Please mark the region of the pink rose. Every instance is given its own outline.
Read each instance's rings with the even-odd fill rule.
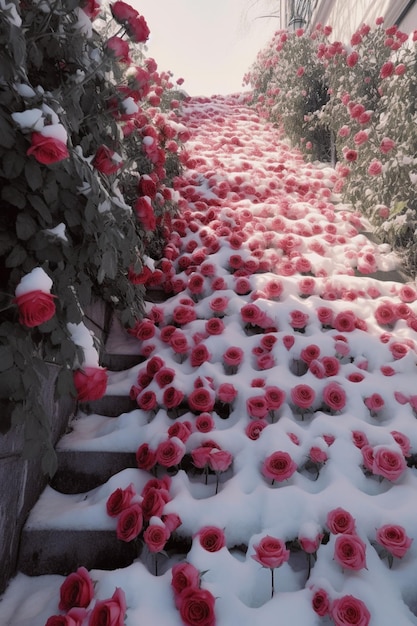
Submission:
[[[263,396],[253,396],[247,400],[246,405],[247,411],[250,417],[259,418],[264,418],[267,414],[269,410],[268,404],[266,398]]]
[[[237,390],[232,384],[228,383],[222,383],[217,390],[217,394],[218,398],[222,403],[226,404],[230,404],[234,401],[237,396]]]
[[[394,66],[393,62],[390,61],[386,61],[382,66],[380,71],[380,75],[381,79],[384,79],[392,75],[394,71]]]
[[[213,448],[211,452],[208,460],[210,469],[216,472],[222,472],[227,471],[233,461],[233,457],[231,453],[225,450],[220,450]]]
[[[369,175],[373,176],[377,176],[381,174],[382,170],[382,164],[379,160],[375,159],[373,159],[370,164],[367,171]]]
[[[309,457],[310,459],[313,463],[322,464],[326,462],[328,458],[327,453],[319,447],[317,446],[312,446],[309,451]]]
[[[19,323],[29,328],[34,328],[50,320],[55,315],[56,309],[54,301],[55,296],[54,296],[47,292],[40,290],[29,291],[18,296],[14,299],[19,311]]]
[[[126,508],[130,505],[132,499],[136,494],[135,490],[132,483],[125,489],[118,488],[110,495],[106,503],[106,510],[108,515],[112,517],[116,517]]]
[[[301,384],[297,385],[291,389],[291,399],[294,404],[298,407],[302,409],[310,409],[315,399],[315,391],[309,386],[305,384]]]
[[[94,607],[90,616],[89,622],[89,626],[123,626],[125,622],[126,604],[125,594],[122,589],[117,588],[111,598],[97,602]]]
[[[190,563],[185,562],[176,564],[172,568],[172,576],[171,585],[176,595],[180,594],[184,589],[189,588],[198,589],[200,584],[200,572]]]
[[[316,553],[321,543],[322,537],[323,539],[323,534],[317,534],[317,536],[313,538],[304,536],[299,536],[298,541],[302,550],[308,554],[312,554]]]
[[[407,457],[410,455],[411,449],[411,445],[410,440],[405,434],[398,431],[391,431],[390,435],[391,434],[396,442],[401,448],[401,450],[404,456]]]
[[[321,359],[321,363],[324,367],[326,377],[336,376],[339,372],[340,368],[340,363],[336,357],[326,356]]]
[[[74,572],[67,576],[60,588],[60,596],[59,609],[62,611],[67,611],[73,607],[78,607],[87,608],[94,596],[94,587],[88,571],[85,567],[79,567],[76,572]]]
[[[337,536],[335,544],[334,557],[337,562],[344,568],[345,568],[357,571],[366,567],[366,545],[360,538],[360,537],[354,534],[342,533]]]
[[[330,601],[329,597],[327,593],[324,589],[317,589],[314,593],[312,599],[312,606],[317,615],[323,617],[329,613],[330,609]]]
[[[307,324],[309,319],[309,315],[299,310],[294,310],[290,312],[290,324],[295,330],[299,330],[304,329]]]
[[[180,330],[176,329],[171,336],[168,343],[174,351],[175,353],[180,354],[184,354],[188,352],[189,347],[186,335]]]
[[[73,375],[74,385],[77,392],[77,398],[79,402],[84,402],[97,400],[103,397],[106,391],[107,387],[108,376],[106,368],[94,367],[85,367],[82,369],[76,370]]]
[[[242,307],[240,311],[243,323],[254,325],[259,325],[264,320],[265,314],[257,305],[253,304],[247,304]]]
[[[262,472],[265,477],[272,479],[273,483],[276,480],[281,482],[290,478],[294,474],[297,469],[297,465],[286,451],[276,451],[266,458],[262,466]]]
[[[408,537],[403,527],[398,525],[392,525],[388,524],[381,527],[377,530],[376,537],[377,542],[383,546],[390,554],[396,557],[401,558],[405,555],[414,540]]]
[[[225,327],[224,322],[220,319],[215,317],[210,319],[206,321],[205,328],[206,332],[210,335],[220,335],[223,331]]]
[[[197,534],[199,538],[200,545],[206,550],[210,552],[216,552],[222,549],[226,545],[225,536],[223,530],[217,527],[213,526],[205,526],[199,530]]]
[[[332,382],[327,385],[323,390],[323,400],[326,404],[331,410],[338,411],[343,409],[346,403],[346,394],[344,390],[338,383]]]
[[[200,468],[200,469],[208,466],[211,449],[210,447],[200,446],[191,451],[192,460],[195,467]]]
[[[335,316],[333,324],[335,328],[340,332],[352,332],[356,327],[356,316],[354,312],[350,310],[346,310],[348,311],[343,311],[339,313]]]
[[[370,396],[364,399],[364,403],[367,408],[372,412],[377,412],[381,410],[384,406],[384,400],[379,394],[375,393]]]
[[[293,345],[294,345],[295,339],[293,335],[286,335],[282,337],[282,340],[284,345],[287,350],[290,350]]]
[[[363,461],[363,465],[365,469],[372,473],[373,472],[374,456],[374,449],[371,445],[365,444],[361,449],[362,457]]]
[[[215,428],[215,423],[213,417],[208,413],[201,413],[197,418],[195,422],[196,430],[199,432],[203,432],[205,433],[209,432]]]
[[[257,440],[259,437],[262,431],[267,425],[266,421],[257,420],[256,421],[252,421],[247,425],[245,429],[245,433],[249,439],[253,440]]]
[[[31,136],[31,146],[26,153],[28,156],[33,155],[34,157],[39,163],[47,165],[61,161],[69,157],[69,153],[66,144],[55,137],[45,135],[40,132],[33,132]]]
[[[395,481],[402,476],[407,467],[403,454],[388,447],[382,446],[377,446],[374,450],[374,454],[372,470],[374,474],[379,475],[391,481]]]
[[[347,595],[333,601],[331,608],[331,616],[335,623],[335,626],[368,626],[370,622],[371,616],[369,611],[364,603],[357,598],[351,595]]]
[[[143,535],[144,542],[145,542],[150,552],[155,553],[160,552],[164,547],[168,539],[169,539],[170,533],[166,526],[162,524],[150,524],[146,529]]]
[[[191,587],[187,587],[178,597],[178,602],[180,614],[184,626],[215,626],[216,620],[214,610],[215,598],[208,590]]]
[[[264,567],[272,569],[280,566],[289,560],[290,555],[290,551],[286,549],[285,543],[280,539],[267,535],[262,538],[258,544],[254,545],[255,554],[250,556],[256,561],[260,563]]]
[[[118,539],[127,542],[134,540],[141,532],[143,525],[143,517],[142,508],[139,503],[132,503],[120,513],[117,522],[116,534]]]
[[[237,366],[242,362],[244,354],[242,349],[238,347],[229,347],[223,355],[223,360],[226,365],[233,366]]]
[[[318,358],[320,354],[320,349],[317,345],[313,344],[307,346],[301,350],[300,357],[305,363],[310,364],[313,360],[318,359]]]
[[[369,442],[366,435],[361,431],[352,431],[352,438],[354,443],[356,447],[360,449],[369,444]]]
[[[273,410],[279,409],[285,401],[286,396],[284,391],[275,386],[266,386],[265,389],[265,399],[267,403],[268,409]]]
[[[173,320],[175,324],[182,325],[192,322],[196,319],[196,312],[194,308],[190,306],[180,305],[174,308],[173,315]]]
[[[355,520],[349,512],[339,506],[338,508],[331,510],[328,514],[326,520],[326,524],[332,534],[339,534],[344,533],[353,534],[355,530]]]

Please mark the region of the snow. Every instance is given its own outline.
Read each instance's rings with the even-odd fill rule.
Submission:
[[[63,242],[68,243],[68,239],[66,235],[66,227],[64,223],[60,223],[55,227],[50,229],[46,229],[45,232],[49,234],[62,240]]]
[[[175,373],[172,386],[190,396],[198,377],[217,399],[220,384],[231,383],[237,392],[228,417],[217,403],[211,412],[215,429],[206,433],[196,430],[196,415],[188,406],[176,416],[164,408],[163,391],[154,377],[145,390],[156,393],[156,410],[135,409],[116,418],[79,413],[58,447],[65,450],[135,452],[144,441],[155,449],[175,422],[191,421],[194,429],[185,444],[187,454],[210,439],[233,455],[233,465],[217,478],[181,468],[173,476],[164,513],[178,513],[182,522],[175,535],[192,543],[187,554],[157,555],[159,576],[154,576],[154,557],[146,551],[126,569],[89,572],[96,584],[95,598],[109,598],[118,586],[125,591],[127,603],[126,626],[153,623],[162,626],[182,626],[170,586],[172,565],[185,559],[202,572],[202,586],[214,595],[217,626],[273,625],[280,614],[292,626],[312,626],[334,623],[315,614],[310,603],[315,589],[324,588],[332,599],[351,594],[365,602],[372,616],[370,626],[417,626],[417,497],[417,470],[410,466],[395,480],[364,472],[362,452],[353,442],[352,431],[362,431],[375,451],[382,447],[402,455],[401,446],[393,439],[392,430],[408,436],[412,455],[417,451],[416,415],[409,398],[414,395],[417,342],[416,328],[410,322],[417,314],[417,299],[406,297],[394,253],[363,235],[372,227],[349,206],[331,202],[335,171],[323,164],[306,164],[272,126],[260,122],[239,96],[192,99],[184,108],[184,123],[193,133],[186,150],[192,155],[178,187],[184,219],[199,225],[172,239],[181,256],[173,262],[177,276],[190,286],[161,303],[146,302],[146,312],[149,317],[158,306],[163,317],[149,340],[128,339],[128,353],[148,354],[147,360],[125,372],[109,372],[108,395],[127,395],[155,354]],[[84,494],[64,495],[48,486],[28,517],[28,529],[116,529],[117,520],[106,515],[106,501],[115,489],[133,485],[138,495],[152,475],[142,469],[128,468],[114,475],[104,484]],[[50,615],[56,614],[62,576],[27,577],[19,573],[11,582],[0,603],[0,622],[12,626],[43,626]],[[271,600],[271,573],[252,558],[255,545],[267,534],[289,542],[324,534],[328,537],[319,547],[308,580],[307,554],[292,549],[289,561],[275,570],[275,594]],[[366,546],[366,568],[356,571],[341,568],[334,558],[336,536],[327,532],[327,513],[341,506],[355,518],[355,531]],[[179,325],[191,348],[199,341],[207,347],[211,358],[197,367],[190,364],[190,349],[183,360],[161,338],[161,330],[170,323],[183,302],[196,312],[195,319]],[[247,437],[246,429],[253,419],[248,414],[247,399],[264,394],[267,386],[276,386],[285,393],[284,403],[261,419],[267,424],[256,441]],[[392,567],[375,549],[376,530],[386,524],[399,524],[414,541],[404,557],[394,559]],[[275,451],[288,452],[298,468],[288,480],[273,482],[262,474],[263,461]],[[320,348],[318,359],[335,356],[340,367],[335,374],[319,379],[303,360],[304,349],[314,344]],[[199,544],[198,529],[211,524],[224,530],[227,545],[217,552],[208,552]],[[328,307],[334,317],[351,310],[359,323],[348,331],[320,323],[319,307]],[[247,269],[265,261],[264,269],[246,272],[251,289],[241,296],[229,261],[238,254]],[[302,413],[291,400],[291,390],[298,384],[308,384],[317,394],[311,409]],[[228,299],[222,318],[225,329],[218,335],[208,334],[206,323],[215,316],[210,303],[219,296]],[[339,410],[331,410],[322,400],[327,384],[336,382],[346,393],[346,404]],[[254,303],[270,319],[263,330],[243,321],[241,307]],[[388,325],[378,322],[376,310],[385,302],[394,308],[407,304],[409,312]],[[245,355],[235,374],[227,374],[222,355],[231,346],[242,347]],[[80,325],[71,329],[74,341],[93,357],[93,342],[88,330]],[[328,459],[315,473],[306,465],[312,445],[326,452]],[[206,250],[204,261],[189,273],[179,266],[179,258]],[[265,334],[277,339],[267,352],[272,358],[265,370],[257,361]],[[293,329],[290,314],[300,310],[308,316],[304,332]],[[385,401],[380,411],[372,412],[363,402],[377,392]],[[194,294],[189,282],[196,273],[204,276],[202,293]],[[310,262],[312,270],[303,275],[293,267],[301,256]],[[281,281],[282,291],[277,299],[267,294],[272,279]],[[127,339],[116,327],[115,350],[121,354]],[[204,231],[220,244],[218,249],[210,253]],[[402,359],[394,356],[397,342],[408,347]],[[213,290],[213,281],[220,276],[226,281],[223,290]],[[303,293],[302,280],[313,279],[312,293]],[[203,274],[203,263],[214,265],[213,276]],[[233,234],[241,234],[242,241],[232,249]],[[157,263],[146,257],[144,263],[153,271]],[[263,379],[263,386],[253,386],[254,379]],[[364,378],[354,383],[352,374]],[[158,478],[166,472],[159,466]]]
[[[86,367],[99,367],[99,360],[98,353],[94,345],[93,334],[82,322],[78,324],[68,324],[68,330],[71,336],[72,341],[83,349],[84,357],[84,361],[82,365]]]
[[[43,129],[44,123],[43,113],[41,109],[35,108],[33,109],[29,109],[25,111],[12,113],[11,115],[14,121],[22,130],[26,129],[30,129],[32,131],[39,131]]]
[[[50,278],[42,268],[37,267],[23,277],[17,286],[15,292],[16,297],[20,296],[27,293],[38,290],[43,291],[49,293],[52,287],[53,283]]]
[[[47,137],[51,137],[57,139],[65,144],[67,141],[67,133],[63,125],[58,123],[54,123],[44,126],[41,131],[41,134]]]

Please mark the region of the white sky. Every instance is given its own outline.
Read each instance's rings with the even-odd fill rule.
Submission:
[[[159,71],[171,70],[174,74],[175,79],[181,77],[185,78],[184,89],[192,96],[202,95],[225,94],[242,91],[242,78],[255,59],[258,52],[265,45],[279,25],[279,19],[256,19],[256,16],[266,14],[265,6],[276,3],[262,0],[257,3],[253,0],[130,0],[130,4],[144,16],[151,31],[148,43],[148,55],[156,60]]]

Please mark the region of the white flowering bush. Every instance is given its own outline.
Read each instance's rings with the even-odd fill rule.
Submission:
[[[58,365],[57,397],[71,394],[85,400],[106,392],[106,374],[95,356],[92,361],[90,341],[74,340],[74,329],[81,326],[85,310],[94,297],[102,297],[128,327],[142,317],[144,286],[133,279],[142,272],[146,258],[161,259],[172,216],[176,215],[176,194],[170,184],[180,170],[180,150],[188,134],[178,115],[182,95],[169,72],[158,72],[156,61],[144,57],[143,46],[150,33],[144,17],[124,2],[115,1],[106,12],[97,0],[28,0],[23,3],[10,1],[0,5],[0,24],[3,45],[0,54],[0,177],[2,208],[0,216],[0,268],[2,320],[0,324],[0,432],[21,425],[25,433],[25,455],[41,457],[45,473],[53,474],[56,466],[50,423],[39,397],[49,363]],[[90,375],[93,384],[84,386]]]
[[[293,145],[297,146],[311,159],[325,159],[329,155],[329,137],[332,141],[338,178],[333,191],[342,194],[342,200],[351,203],[368,217],[381,238],[403,253],[404,262],[410,271],[417,269],[417,247],[414,242],[416,227],[416,165],[417,141],[415,100],[417,75],[416,33],[409,37],[395,26],[385,27],[383,18],[378,18],[374,28],[364,24],[353,34],[349,43],[330,41],[331,27],[320,26],[311,34],[280,31],[260,54],[244,80],[253,87],[251,100],[267,118],[280,124]],[[312,97],[320,84],[320,97]]]

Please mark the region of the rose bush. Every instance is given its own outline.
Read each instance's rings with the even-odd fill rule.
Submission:
[[[53,475],[57,465],[51,437],[50,416],[46,415],[38,391],[49,374],[44,362],[57,364],[57,397],[76,395],[86,369],[94,364],[85,363],[83,345],[74,343],[67,324],[81,324],[87,308],[95,298],[103,299],[124,325],[131,326],[144,315],[144,283],[135,279],[147,268],[146,259],[159,260],[177,207],[172,181],[181,170],[180,153],[168,151],[168,141],[174,141],[180,149],[188,134],[170,104],[175,94],[177,105],[182,98],[168,72],[159,72],[154,60],[146,59],[141,45],[150,35],[145,18],[125,3],[111,3],[111,12],[97,3],[73,2],[68,6],[60,1],[41,3],[30,0],[19,5],[10,4],[16,14],[14,19],[2,8],[4,45],[0,54],[4,80],[11,86],[0,103],[0,179],[3,211],[0,220],[0,259],[3,318],[0,327],[0,346],[3,362],[0,375],[1,432],[22,424],[29,438],[23,454],[41,458],[44,472]],[[150,191],[137,183],[147,175],[155,186],[150,202],[153,230],[135,214],[135,204]],[[79,400],[94,399],[103,394],[104,379],[81,391]],[[50,285],[29,281],[21,294],[19,284],[36,269],[44,271]],[[159,106],[150,102],[152,90],[158,90]],[[100,15],[107,20],[106,30],[102,30]],[[117,25],[123,24],[123,31],[116,34]],[[45,20],[45,6],[51,19]]]

